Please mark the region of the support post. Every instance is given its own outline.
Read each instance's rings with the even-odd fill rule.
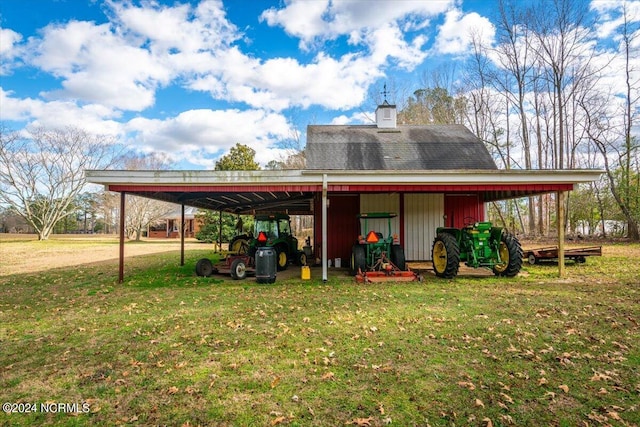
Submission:
[[[559,277],[561,278],[565,277],[565,245],[565,209],[566,191],[558,191],[557,194],[557,215],[558,237],[558,257]]]
[[[183,203],[181,206],[181,223],[180,227],[181,247],[181,258],[180,265],[184,267],[184,252],[185,238],[184,234],[185,228],[185,206]]]
[[[322,202],[322,279],[325,283],[328,279],[327,262],[328,264],[327,237],[327,192],[328,190],[327,175],[323,173]]]
[[[219,213],[219,233],[218,244],[217,244],[219,253],[220,252],[222,252],[222,235],[223,237],[222,228],[222,210],[220,210]]]
[[[124,250],[125,228],[125,201],[126,193],[121,191],[120,210],[119,237],[119,270],[118,283],[123,283],[124,279]]]

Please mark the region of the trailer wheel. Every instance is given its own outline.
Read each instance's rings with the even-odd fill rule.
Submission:
[[[510,233],[504,232],[499,245],[499,252],[502,263],[494,266],[493,271],[496,276],[500,276],[513,277],[517,275],[521,269],[522,265],[523,253],[519,240]]]
[[[460,255],[458,243],[453,235],[446,233],[439,233],[434,240],[432,247],[432,257],[433,265],[436,276],[449,279],[455,277],[458,273],[460,261]]]
[[[391,260],[394,265],[400,270],[405,271],[406,269],[406,261],[404,252],[403,248],[399,245],[391,245]]]
[[[577,256],[579,257],[575,257],[575,259],[574,259],[576,263],[585,263],[586,261],[586,257],[584,256]]]
[[[360,245],[354,245],[352,248],[352,252],[350,262],[350,269],[352,275],[356,275],[359,270],[366,271],[366,257],[365,248]]]
[[[233,260],[231,264],[230,273],[231,277],[235,280],[242,280],[246,278],[247,274],[246,269],[246,265],[243,259],[238,258]]]
[[[196,264],[195,271],[196,269],[196,274],[201,277],[208,277],[212,275],[213,273],[213,265],[209,259],[205,258],[199,260]]]
[[[535,265],[537,262],[538,261],[534,254],[530,254],[528,257],[528,263],[531,265]]]

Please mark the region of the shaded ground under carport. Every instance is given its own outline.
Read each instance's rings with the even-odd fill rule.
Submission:
[[[484,268],[471,268],[461,263],[458,276],[467,277],[493,277],[494,275],[491,270]],[[424,277],[435,276],[433,269],[432,262],[408,262],[407,265],[411,270]],[[290,265],[286,270],[276,272],[276,282],[286,280],[292,280],[296,279],[301,280],[301,268],[298,266]],[[347,278],[352,277],[348,268],[337,268],[333,267],[327,269],[329,279],[338,277],[343,278]],[[322,266],[310,266],[311,275],[311,279],[317,279],[322,277]],[[214,274],[214,277],[226,280],[234,280],[228,275],[218,274]],[[246,280],[255,280],[254,276],[249,276]]]

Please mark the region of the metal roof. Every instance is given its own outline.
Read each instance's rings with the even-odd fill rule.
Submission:
[[[103,185],[110,191],[123,192],[194,207],[238,213],[273,211],[304,214],[312,213],[312,199],[321,192],[325,183],[328,193],[418,192],[431,193],[482,193],[485,201],[498,200],[573,189],[575,184],[591,182],[597,179],[603,171],[589,170],[564,170],[560,171],[542,170],[533,171],[511,170],[466,170],[346,171],[324,170],[244,171],[137,171],[115,170],[87,170],[86,175],[89,182]]]
[[[379,128],[375,125],[347,125],[341,126],[313,125],[307,127],[306,168],[312,170],[457,170],[463,169],[478,170],[496,170],[497,168],[483,142],[464,126],[454,125],[400,125],[394,128]]]

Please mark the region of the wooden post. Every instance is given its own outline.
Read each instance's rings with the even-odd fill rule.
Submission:
[[[565,209],[566,191],[558,191],[557,194],[557,216],[558,238],[558,257],[559,277],[561,278],[565,277],[565,246],[564,248],[565,240]]]
[[[180,265],[184,267],[184,250],[185,238],[184,234],[185,226],[185,206],[183,203],[181,206],[181,224],[180,228],[181,242],[181,258]]]
[[[120,209],[120,215],[119,234],[120,232],[119,241],[119,272],[118,283],[123,283],[124,279],[124,249],[125,227],[125,192],[121,192]]]

